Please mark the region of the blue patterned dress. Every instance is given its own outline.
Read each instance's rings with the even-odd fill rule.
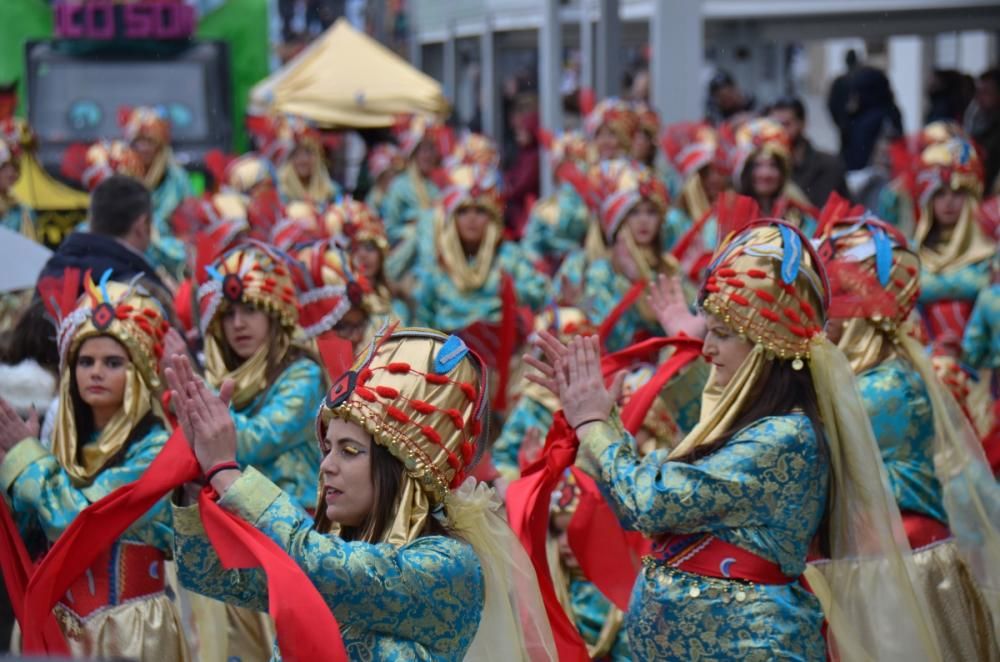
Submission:
[[[321,458],[315,436],[314,420],[316,411],[327,393],[321,367],[309,358],[300,358],[292,363],[279,377],[268,391],[259,395],[241,410],[232,412],[237,432],[237,461],[244,466],[253,466],[286,492],[300,508],[311,510],[317,505],[317,477]]]
[[[28,237],[32,239],[38,240],[35,223],[36,225],[36,218],[33,210],[17,202],[10,201],[6,211],[0,213],[0,225],[14,232]],[[4,207],[3,203],[4,199],[0,195],[0,210]]]
[[[462,330],[477,322],[499,323],[501,315],[501,304],[500,295],[501,273],[507,273],[512,277],[519,306],[527,306],[536,312],[545,304],[549,281],[545,275],[539,272],[517,244],[504,242],[499,245],[489,274],[483,285],[474,291],[461,291],[447,272],[437,263],[431,264],[419,272],[413,297],[415,305],[413,320],[416,325],[448,332]]]
[[[164,446],[169,436],[167,431],[160,423],[154,423],[144,435],[127,445],[119,461],[108,466],[96,475],[92,483],[84,487],[77,487],[55,457],[36,440],[30,439],[17,444],[7,455],[0,467],[0,487],[8,498],[23,535],[27,539],[35,532],[42,532],[48,541],[54,542],[82,510],[117,489],[138,479]],[[123,534],[121,539],[153,546],[167,553],[171,550],[172,533],[169,509],[165,500],[157,504]]]
[[[583,579],[571,579],[569,587],[570,606],[574,623],[587,645],[594,645],[599,639],[606,622],[611,615],[613,606],[592,583]],[[633,658],[629,649],[627,637],[623,630],[619,630],[610,651],[598,659],[610,662],[631,662]]]
[[[1000,284],[994,284],[987,289],[981,291],[978,296],[971,316],[966,328],[962,345],[964,357],[967,363],[976,368],[990,368],[994,370],[1000,369]]]
[[[610,259],[598,259],[589,264],[584,273],[583,294],[589,319],[596,325],[600,325],[612,312],[633,284],[627,277],[616,271]],[[640,314],[640,299],[623,313],[607,338],[606,346],[609,351],[618,351],[632,344],[636,333],[643,332],[650,336],[663,336],[663,331],[656,318],[649,319]]]
[[[405,231],[417,217],[420,212],[432,209],[440,195],[439,189],[432,181],[421,178],[413,166],[412,166],[392,180],[381,203],[382,215],[390,245],[394,246],[404,239]],[[422,201],[417,191],[421,182],[427,195],[426,201]],[[418,178],[420,183],[414,183]]]
[[[175,163],[170,163],[161,182],[152,192],[153,224],[154,236],[146,255],[153,267],[162,267],[177,280],[181,277],[187,264],[187,250],[185,244],[174,235],[171,220],[172,215],[180,203],[192,194],[189,178],[185,170]]]
[[[461,661],[477,630],[484,602],[484,584],[479,560],[470,545],[448,537],[428,536],[398,548],[391,545],[344,541],[337,536],[315,532],[313,519],[276,486],[253,469],[248,469],[219,500],[221,506],[257,527],[287,552],[311,579],[337,618],[348,655],[353,660],[400,662],[415,660]],[[175,508],[175,552],[180,582],[192,591],[235,605],[262,611],[268,608],[266,582],[261,569],[224,571],[203,530],[197,506]]]
[[[538,201],[531,211],[525,229],[522,244],[530,255],[558,262],[569,253],[577,249],[582,245],[587,232],[590,216],[587,207],[571,185],[563,183],[553,196]]]
[[[608,422],[585,430],[576,464],[594,477],[624,526],[648,535],[708,533],[779,565],[786,576],[797,577],[804,571],[807,550],[823,518],[828,486],[828,459],[807,416],[796,414],[764,418],[745,428],[713,454],[689,464],[666,460],[667,450],[658,450],[639,460],[633,439],[622,427],[617,413]],[[635,660],[825,660],[825,646],[821,632],[823,616],[818,600],[797,582],[782,585],[713,578],[685,573],[648,558],[636,582],[625,624]]]
[[[895,358],[884,362],[857,376],[859,390],[872,424],[893,493],[901,511],[911,511],[931,517],[943,523],[948,523],[943,507],[941,486],[935,475],[933,456],[934,425],[932,408],[926,388],[919,374],[901,359]]]

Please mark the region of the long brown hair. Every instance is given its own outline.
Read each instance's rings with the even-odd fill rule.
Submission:
[[[762,418],[787,415],[797,411],[802,413],[809,419],[815,434],[821,457],[828,458],[829,454],[824,434],[817,396],[810,371],[806,368],[795,370],[790,360],[774,359],[764,362],[761,376],[754,385],[744,408],[738,415],[730,427],[709,443],[695,449],[676,461],[691,463],[711,455],[723,447],[741,431]],[[829,504],[830,493],[828,489],[823,517],[817,532],[817,541],[822,554],[829,556]]]
[[[371,455],[370,474],[374,487],[375,496],[373,507],[360,525],[353,527],[342,527],[338,533],[343,540],[377,543],[382,541],[392,523],[396,513],[400,494],[403,487],[405,469],[403,463],[393,455],[388,449],[372,440],[370,449]],[[446,536],[450,535],[447,530],[434,516],[430,516],[419,536],[439,535]],[[316,518],[316,529],[324,532],[330,530],[330,523],[325,514],[321,501]]]

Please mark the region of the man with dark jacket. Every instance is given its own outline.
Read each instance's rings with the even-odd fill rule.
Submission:
[[[89,231],[75,231],[65,239],[43,268],[38,282],[48,278],[61,278],[67,268],[78,268],[83,275],[90,269],[94,280],[99,279],[107,269],[112,270],[112,280],[127,282],[140,273],[142,277],[140,283],[162,304],[172,319],[172,298],[170,290],[143,255],[151,241],[151,195],[142,182],[123,175],[113,175],[100,184],[92,193],[89,214]]]
[[[835,191],[846,198],[848,194],[843,163],[837,156],[817,150],[804,135],[806,115],[804,105],[798,98],[786,97],[774,103],[769,109],[768,116],[784,126],[792,143],[792,180],[802,190],[813,205],[820,207],[824,205],[831,192]]]

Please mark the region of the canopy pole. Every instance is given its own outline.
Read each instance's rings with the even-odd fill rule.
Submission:
[[[503,144],[503,128],[497,120],[499,115],[497,104],[497,82],[495,34],[493,28],[493,15],[487,14],[484,19],[484,24],[480,44],[481,73],[480,78],[481,131],[485,134],[493,138],[497,144]]]
[[[560,84],[561,72],[561,28],[559,12],[559,0],[542,0],[542,22],[538,32],[539,64],[539,86],[542,126],[553,133],[559,133],[562,128],[562,112]],[[544,197],[552,194],[553,190],[552,165],[547,154],[543,151],[541,174],[541,192]]]

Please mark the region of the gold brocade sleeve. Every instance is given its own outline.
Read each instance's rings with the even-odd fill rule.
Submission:
[[[15,481],[28,466],[37,460],[49,455],[48,451],[41,445],[37,439],[31,438],[23,441],[14,446],[7,454],[3,462],[0,466],[0,485],[5,495],[9,492]]]

